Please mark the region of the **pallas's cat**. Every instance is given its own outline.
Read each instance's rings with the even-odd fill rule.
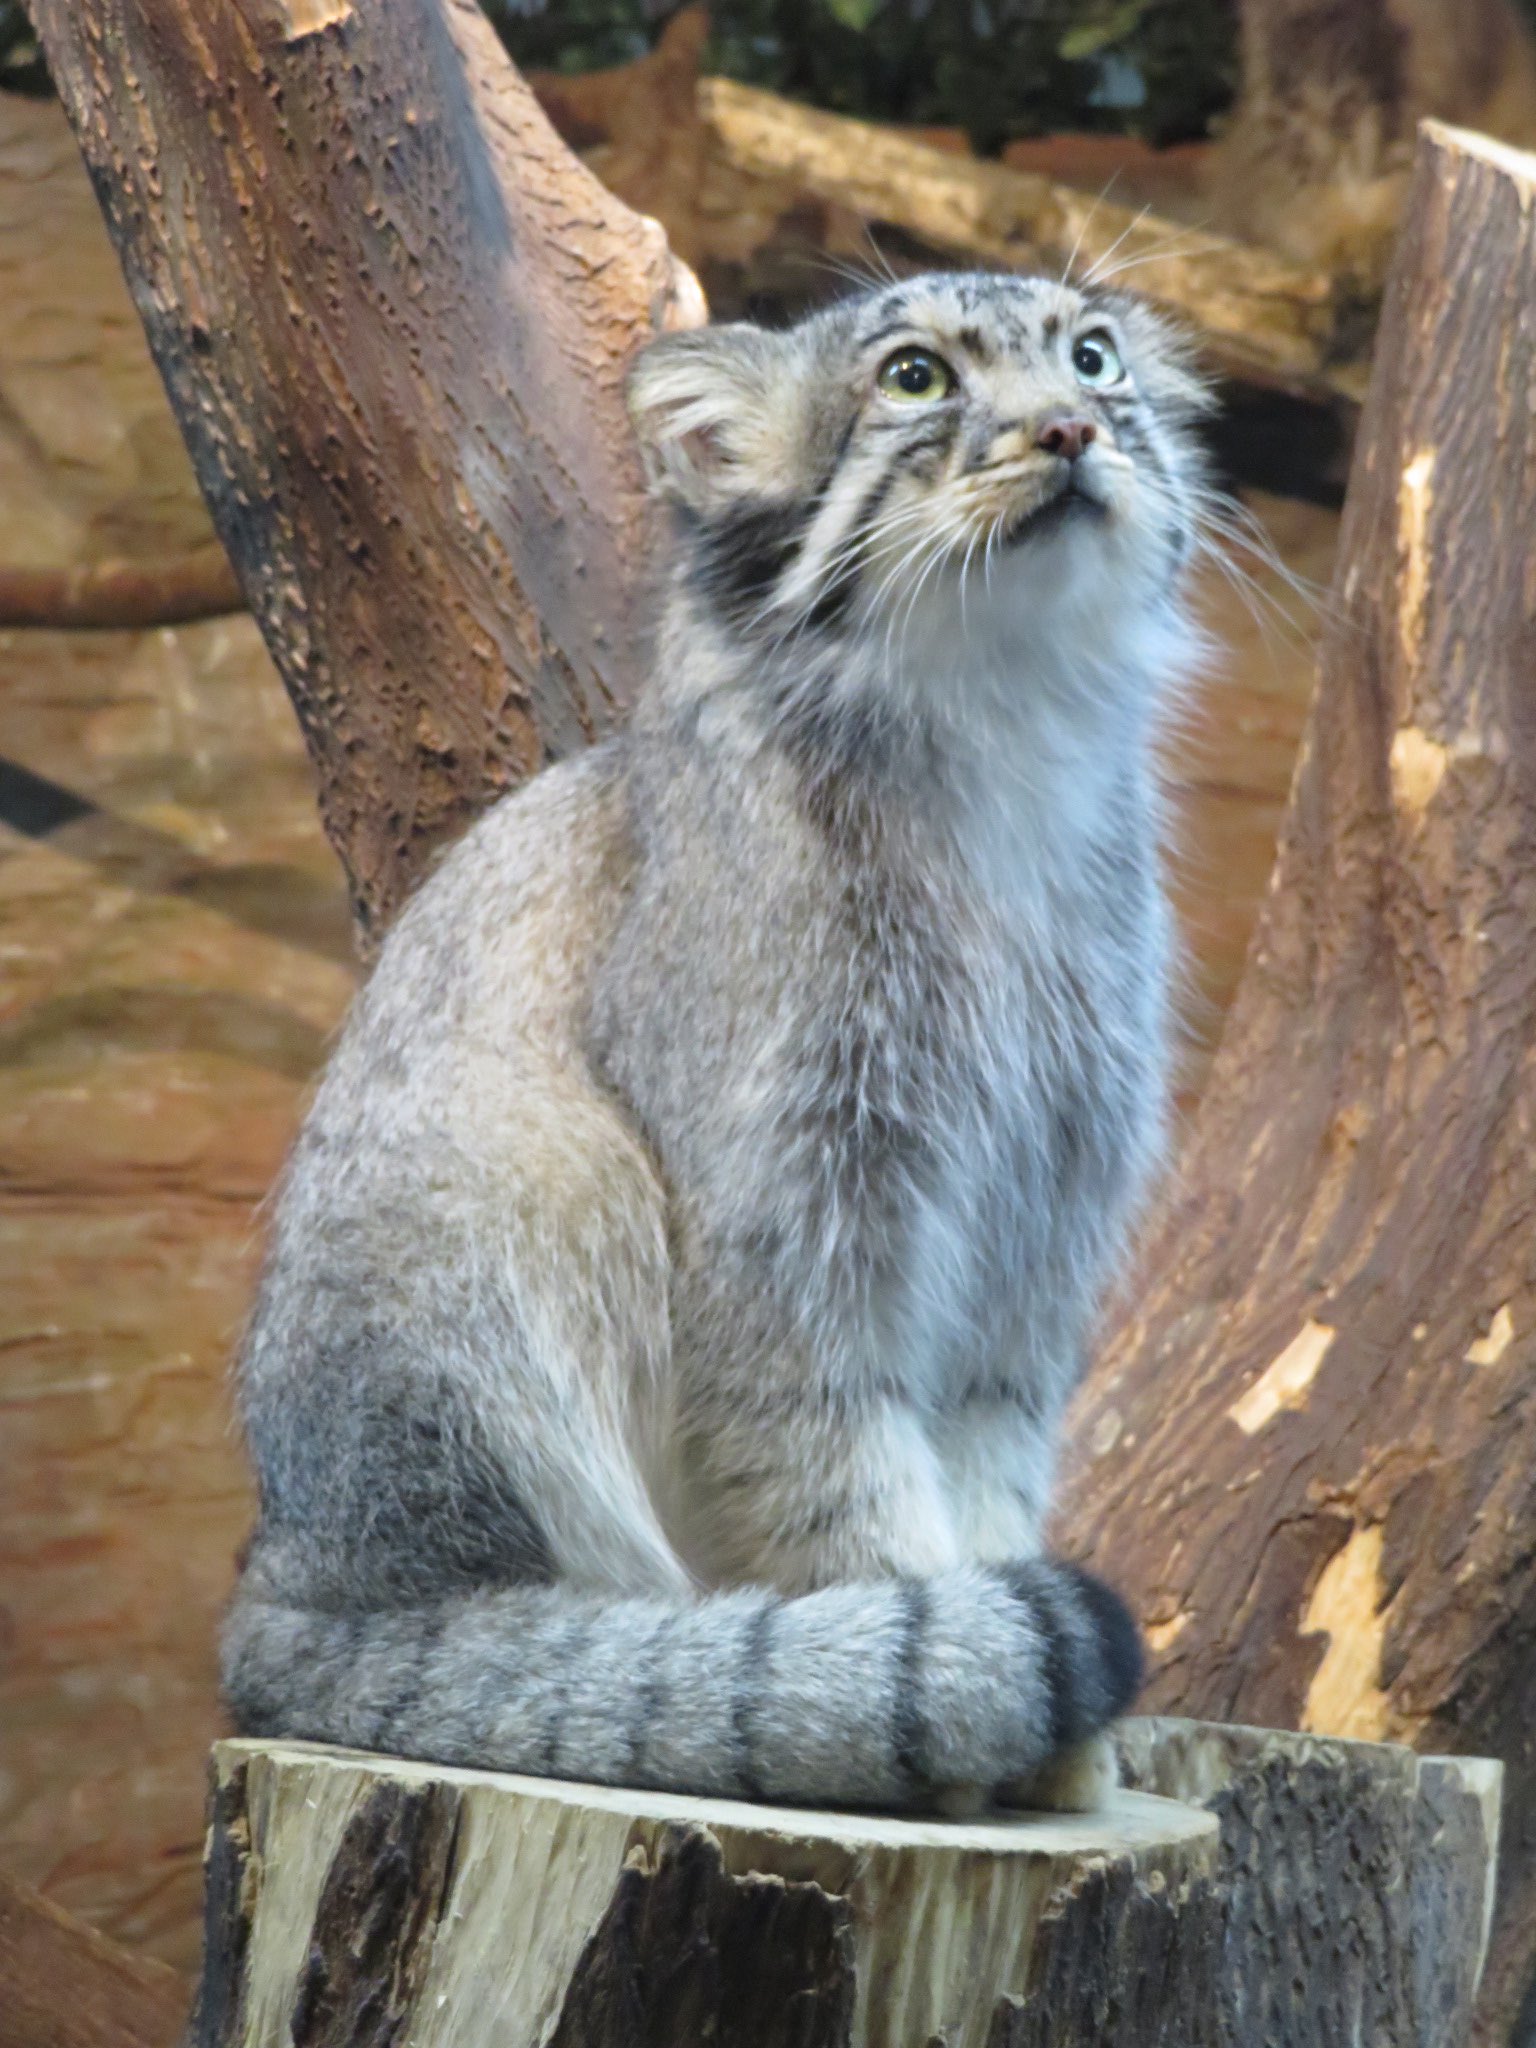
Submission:
[[[237,1382],[261,1512],[224,1635],[226,1692],[241,1728],[541,1774],[800,1801],[941,1804],[958,1787],[1083,1801],[1100,1782],[1098,1762],[1048,1774],[1128,1705],[1140,1672],[1136,1633],[1116,1594],[1041,1549],[1060,1416],[1137,1198],[1158,1156],[1166,1090],[1169,954],[1152,749],[1161,712],[1196,642],[1179,594],[1201,489],[1193,423],[1206,398],[1177,341],[1133,297],[1023,278],[954,274],[883,285],[778,333],[734,325],[661,339],[638,360],[631,411],[677,539],[649,683],[624,732],[498,803],[419,888],[357,1002],[285,1173]]]

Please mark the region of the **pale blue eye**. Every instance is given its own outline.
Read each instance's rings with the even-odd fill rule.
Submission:
[[[1112,339],[1106,330],[1096,329],[1080,337],[1072,347],[1072,365],[1080,383],[1090,387],[1103,388],[1119,382],[1125,374],[1121,358]]]

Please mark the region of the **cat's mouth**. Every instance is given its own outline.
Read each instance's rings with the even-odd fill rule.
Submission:
[[[1101,521],[1108,516],[1108,508],[1102,500],[1085,489],[1081,480],[1070,475],[1053,496],[1017,514],[1004,529],[1002,540],[1004,547],[1010,547],[1045,537],[1079,520]]]

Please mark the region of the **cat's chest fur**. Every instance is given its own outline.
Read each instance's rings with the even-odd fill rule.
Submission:
[[[1121,861],[1116,902],[1102,873],[1050,871],[1028,833],[958,832],[931,806],[915,808],[857,783],[806,790],[786,771],[732,789],[720,775],[685,775],[660,811],[662,839],[599,990],[594,1026],[603,1067],[637,1112],[675,1198],[680,1313],[692,1299],[771,1298],[789,1319],[860,1340],[938,1386],[959,1362],[1018,1338],[1037,1299],[1056,1321],[1097,1284],[1108,1240],[1152,1141],[1159,1076],[1147,1020],[1157,1008],[1161,958],[1136,936],[1142,863]],[[661,1003],[627,963],[666,961]],[[1103,851],[1126,842],[1126,820],[1115,818]]]

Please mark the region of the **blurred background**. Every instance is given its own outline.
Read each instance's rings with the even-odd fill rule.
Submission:
[[[341,873],[319,828],[309,763],[287,701],[220,554],[76,150],[19,5],[0,6],[0,1864],[132,1947],[189,1970],[197,1958],[204,1749],[217,1728],[212,1633],[250,1507],[224,1373],[250,1284],[260,1206],[357,977]],[[1167,757],[1181,812],[1176,881],[1192,962],[1183,1103],[1195,1101],[1266,880],[1312,679],[1354,422],[1416,118],[1430,111],[1525,142],[1536,136],[1530,17],[1509,0],[745,0],[670,11],[631,0],[554,0],[544,9],[487,8],[560,133],[627,202],[660,218],[720,314],[783,319],[864,271],[967,260],[953,240],[926,241],[920,189],[937,152],[1022,208],[1063,187],[1166,223],[1167,249],[1258,248],[1329,312],[1306,374],[1228,373],[1215,459],[1263,535],[1202,572],[1200,602],[1226,653]],[[835,171],[771,160],[707,108],[718,77],[815,108],[880,125],[919,152],[878,212],[850,203]]]

